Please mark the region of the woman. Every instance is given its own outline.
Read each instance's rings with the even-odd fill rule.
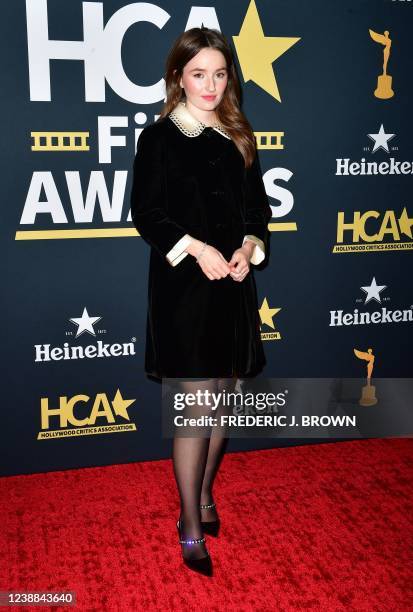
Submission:
[[[254,376],[262,370],[266,362],[261,341],[256,286],[250,264],[257,265],[265,260],[268,249],[268,223],[272,215],[265,190],[253,132],[240,107],[240,87],[230,47],[219,31],[204,27],[187,30],[175,42],[168,56],[166,75],[166,102],[157,121],[145,127],[140,134],[134,164],[131,204],[132,220],[139,233],[151,247],[148,292],[145,367],[147,374],[158,379],[186,379],[179,382],[181,391],[195,393],[198,389],[215,393],[234,386],[237,378]],[[182,437],[175,435],[173,446],[173,465],[181,502],[181,513],[177,524],[184,562],[190,569],[212,576],[212,565],[203,534],[217,535],[220,522],[212,494],[212,487],[228,438],[215,430],[210,437]],[[195,406],[185,413],[194,415],[202,408]]]

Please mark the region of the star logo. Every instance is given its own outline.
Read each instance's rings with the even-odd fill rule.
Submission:
[[[367,304],[370,300],[375,299],[378,303],[382,303],[381,302],[380,292],[384,290],[387,286],[378,286],[375,278],[374,276],[372,280],[370,286],[365,286],[360,288],[366,293],[366,298],[364,303]]]
[[[275,330],[275,326],[273,322],[273,318],[282,308],[270,308],[267,299],[265,297],[259,310],[260,319],[262,324],[265,324]]]
[[[136,401],[135,399],[127,400],[123,398],[121,393],[118,388],[112,403],[115,414],[122,417],[127,420],[131,420],[128,414],[127,409],[130,405]]]
[[[274,61],[283,55],[286,51],[301,39],[297,37],[273,37],[264,35],[256,5],[254,0],[251,0],[238,36],[232,36],[243,76],[245,82],[252,80],[260,87],[275,99],[281,102],[281,98],[272,65]]]
[[[398,220],[399,222],[400,231],[404,234],[408,236],[409,238],[413,238],[412,231],[413,222],[413,218],[409,218],[406,208],[403,208],[403,210]]]
[[[386,134],[384,130],[383,124],[381,124],[378,134],[368,134],[369,138],[374,141],[374,146],[371,153],[373,153],[381,148],[388,153],[389,151],[388,141],[392,139],[396,134]]]
[[[71,318],[68,320],[78,326],[76,334],[76,338],[83,334],[85,332],[87,332],[94,336],[97,336],[94,330],[93,325],[99,321],[103,317],[92,317],[88,314],[86,306],[83,311],[82,316],[78,318]]]

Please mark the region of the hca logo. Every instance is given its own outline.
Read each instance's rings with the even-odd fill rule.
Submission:
[[[84,62],[85,102],[105,102],[105,82],[123,99],[136,104],[153,104],[165,98],[164,78],[145,86],[132,82],[125,72],[122,62],[122,45],[124,37],[132,26],[139,23],[148,23],[158,30],[162,30],[171,18],[170,14],[156,3],[133,2],[126,4],[107,18],[103,2],[82,2],[83,40],[60,40],[49,38],[48,0],[26,0],[27,43],[28,47],[30,99],[34,101],[51,101],[51,89],[50,66],[52,60],[75,60]],[[251,81],[281,103],[281,97],[272,64],[299,41],[300,37],[265,35],[255,1],[251,0],[238,35],[232,37],[245,82]],[[191,8],[183,30],[203,25],[221,30],[215,7],[196,6]],[[147,46],[145,38],[142,49]]]
[[[111,433],[121,431],[136,431],[136,425],[132,423],[124,424],[122,420],[130,421],[128,410],[129,406],[137,400],[133,399],[124,399],[118,388],[114,397],[111,401],[106,393],[98,393],[93,397],[83,394],[75,395],[71,397],[63,396],[58,397],[58,407],[46,397],[41,398],[41,428],[37,440],[60,437],[68,437],[80,435],[92,435],[104,433]],[[51,429],[52,425],[56,429]]]
[[[398,217],[394,210],[387,210],[383,212],[372,210],[364,212],[356,211],[352,213],[353,218],[343,211],[337,212],[337,243],[333,249],[333,253],[366,251],[409,250],[413,249],[412,232],[413,218],[409,217],[407,209],[403,208],[402,212]],[[411,239],[407,242],[401,242],[402,234]],[[349,239],[346,245],[345,237]]]

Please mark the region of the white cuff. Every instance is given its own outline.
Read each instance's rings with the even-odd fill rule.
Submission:
[[[254,235],[245,235],[243,241],[242,245],[247,241],[245,240],[250,240],[255,243],[255,247],[254,247],[250,261],[252,264],[257,265],[263,261],[265,257],[265,246],[262,240]]]
[[[191,243],[192,238],[189,234],[185,234],[173,247],[167,254],[166,257],[169,263],[173,266],[175,266],[189,254],[185,251],[186,247]]]

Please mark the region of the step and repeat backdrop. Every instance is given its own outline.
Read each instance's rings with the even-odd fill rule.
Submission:
[[[133,158],[141,129],[156,119],[164,102],[164,62],[171,44],[182,31],[202,24],[222,31],[233,47],[243,92],[243,108],[256,134],[264,181],[272,211],[270,265],[256,272],[262,335],[267,362],[263,377],[363,377],[374,356],[373,377],[408,377],[412,375],[412,248],[413,244],[411,82],[413,3],[407,0],[225,0],[192,5],[188,0],[152,2],[57,0],[24,0],[3,3],[1,47],[2,187],[1,260],[3,341],[3,399],[1,411],[1,474],[8,475],[169,457],[171,441],[161,436],[161,385],[146,377],[144,370],[147,282],[150,249],[130,222],[130,194]],[[230,439],[230,449],[237,450],[301,443],[297,440]]]

